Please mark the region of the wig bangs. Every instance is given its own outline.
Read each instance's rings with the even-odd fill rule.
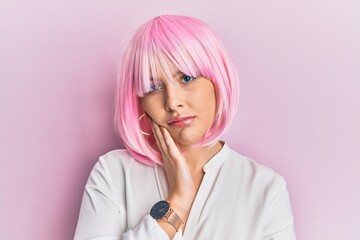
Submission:
[[[208,46],[203,45],[202,42],[210,42],[210,39],[204,39],[208,36],[197,29],[191,29],[196,26],[190,24],[187,26],[176,24],[170,21],[154,21],[148,28],[138,41],[134,58],[134,73],[138,73],[134,77],[134,90],[136,95],[140,97],[152,90],[151,85],[158,84],[162,76],[171,82],[175,80],[170,72],[180,72],[193,77],[197,77],[201,76],[209,79],[213,81],[214,77],[212,73],[213,69],[212,63],[214,62],[208,52]]]

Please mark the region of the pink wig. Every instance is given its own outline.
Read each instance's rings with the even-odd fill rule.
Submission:
[[[130,154],[137,160],[145,164],[151,165],[155,163],[162,164],[161,155],[157,149],[154,137],[142,135],[141,131],[152,132],[149,122],[145,120],[140,125],[139,118],[144,112],[138,99],[151,89],[150,78],[159,69],[169,73],[169,61],[182,72],[190,76],[197,77],[201,76],[211,80],[214,84],[216,95],[216,111],[214,121],[211,127],[205,134],[202,141],[196,145],[209,145],[218,141],[222,133],[227,129],[235,114],[238,104],[238,97],[239,93],[237,72],[231,59],[226,52],[216,34],[203,22],[192,17],[182,16],[163,15],[154,18],[147,22],[138,29],[121,59],[115,99],[115,126]]]

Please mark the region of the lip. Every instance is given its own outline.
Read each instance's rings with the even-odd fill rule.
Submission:
[[[189,125],[195,120],[195,116],[182,116],[178,117],[175,117],[170,119],[167,123],[169,126],[177,128],[181,128]]]

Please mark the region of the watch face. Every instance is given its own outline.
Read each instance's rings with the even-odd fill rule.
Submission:
[[[170,207],[169,202],[165,201],[159,201],[153,206],[150,212],[150,214],[155,220],[161,219],[167,214]]]

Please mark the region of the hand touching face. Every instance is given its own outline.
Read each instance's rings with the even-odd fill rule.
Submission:
[[[203,77],[191,77],[175,69],[172,72],[174,79],[168,80],[165,76],[160,74],[160,79],[152,86],[152,90],[139,99],[144,110],[155,123],[167,129],[175,142],[181,145],[190,145],[198,142],[212,125],[214,118],[216,107],[216,99],[214,85],[211,81]]]
[[[168,198],[171,203],[181,207],[179,214],[183,220],[186,218],[188,210],[190,209],[191,205],[196,193],[195,186],[190,172],[187,163],[178,146],[173,140],[166,128],[162,127],[158,125],[153,121],[151,121],[152,124],[152,128],[156,142],[162,156],[163,163],[163,167],[166,175],[169,189],[169,194]]]

